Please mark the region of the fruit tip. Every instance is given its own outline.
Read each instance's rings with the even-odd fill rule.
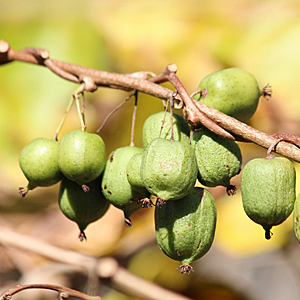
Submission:
[[[86,242],[87,240],[86,236],[83,230],[81,230],[78,237],[81,243],[82,242],[85,240]]]
[[[184,264],[180,266],[176,269],[179,270],[180,270],[181,274],[188,274],[188,275],[192,272],[194,272],[194,270],[192,266],[190,265],[186,265]]]

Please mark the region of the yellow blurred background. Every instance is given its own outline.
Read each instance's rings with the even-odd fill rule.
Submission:
[[[0,39],[6,40],[12,48],[18,50],[28,47],[44,48],[49,50],[50,58],[111,72],[126,73],[141,71],[150,71],[159,74],[167,64],[174,63],[178,66],[178,75],[190,93],[194,91],[203,77],[214,71],[228,67],[238,67],[246,69],[256,77],[261,87],[271,83],[273,94],[271,100],[261,99],[256,115],[250,121],[250,125],[266,133],[284,132],[300,135],[300,83],[300,2],[296,0],[233,0],[229,1],[213,0],[207,1],[185,0],[146,1],[94,0],[10,1],[0,0]],[[18,156],[23,147],[33,139],[39,137],[52,137],[62,117],[72,94],[78,86],[58,77],[45,68],[15,61],[0,68],[0,224],[59,246],[98,256],[113,255],[132,272],[195,299],[299,299],[300,262],[300,247],[293,233],[292,217],[283,224],[273,229],[274,235],[270,241],[265,241],[263,229],[249,220],[243,210],[240,193],[228,198],[223,188],[210,189],[216,200],[218,211],[217,231],[213,247],[210,252],[194,264],[195,272],[187,277],[176,272],[177,263],[164,256],[155,243],[153,216],[153,209],[143,210],[133,215],[133,229],[124,228],[122,212],[112,207],[102,219],[90,225],[86,231],[88,241],[83,243],[77,241],[77,225],[64,218],[57,205],[58,186],[37,189],[31,192],[23,199],[18,198],[18,187],[27,184],[18,164]],[[0,263],[0,289],[15,283],[37,283],[41,280],[73,285],[76,281],[78,289],[85,291],[86,279],[73,276],[52,277],[58,272],[54,265],[35,256],[17,252],[6,252],[0,246],[0,255],[7,263]],[[127,93],[100,87],[95,93],[86,94],[86,119],[88,131],[94,132],[102,123],[109,112],[127,97]],[[130,101],[111,117],[101,132],[109,153],[116,148],[129,145],[133,102]],[[161,101],[150,96],[140,94],[135,137],[136,146],[142,146],[142,124],[149,115],[162,109]],[[241,143],[244,164],[253,157],[264,157],[267,151],[255,145]],[[70,112],[59,138],[68,131],[81,128],[74,106]],[[100,285],[99,292],[105,300],[132,299]],[[300,190],[300,175],[297,177],[297,194]],[[240,175],[233,180],[239,189]],[[295,163],[298,175],[300,171],[299,164]],[[45,264],[47,272],[41,273]],[[43,299],[50,299],[46,293]]]

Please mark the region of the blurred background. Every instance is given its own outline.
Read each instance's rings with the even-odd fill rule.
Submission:
[[[233,0],[229,1],[217,0],[204,1],[188,0],[143,1],[97,0],[32,1],[0,0],[0,39],[4,39],[16,50],[31,47],[46,48],[50,53],[50,58],[106,71],[122,73],[149,71],[159,74],[167,64],[174,63],[178,66],[178,75],[190,93],[194,91],[203,77],[214,71],[229,67],[243,67],[255,76],[261,88],[270,82],[274,94],[269,101],[262,98],[257,111],[249,124],[255,128],[267,133],[285,132],[300,135],[300,83],[300,2],[296,0]],[[193,264],[195,272],[188,276],[181,275],[176,269],[180,264],[164,256],[155,243],[153,208],[141,210],[132,216],[133,228],[127,229],[124,225],[122,212],[112,206],[102,219],[89,225],[86,231],[88,242],[81,242],[77,239],[78,231],[76,224],[65,218],[58,208],[57,199],[59,185],[47,188],[37,188],[22,199],[18,196],[18,186],[25,186],[27,182],[18,165],[18,156],[24,146],[37,137],[52,137],[62,117],[72,94],[78,86],[58,77],[45,68],[19,62],[14,62],[0,67],[0,224],[24,234],[32,236],[57,246],[97,256],[112,255],[124,266],[137,275],[195,299],[258,300],[299,299],[300,265],[300,246],[294,235],[292,217],[281,225],[273,228],[272,240],[265,240],[263,229],[248,219],[243,210],[240,193],[228,198],[224,188],[209,189],[216,199],[218,214],[216,236],[211,250],[202,258]],[[0,293],[18,283],[57,283],[88,293],[90,287],[88,278],[68,267],[19,250],[7,249],[0,245]],[[99,88],[94,94],[86,94],[87,107],[86,112],[87,131],[93,132],[101,125],[108,113],[126,98],[126,92]],[[109,153],[116,148],[129,145],[133,101],[131,100],[111,117],[101,132]],[[135,135],[135,146],[142,146],[142,125],[147,117],[163,108],[161,101],[150,96],[140,94]],[[266,156],[266,150],[254,145],[240,143],[244,163],[253,158]],[[105,300],[132,299],[101,284],[95,289]],[[69,131],[81,128],[74,106],[68,116],[59,138]],[[51,292],[35,291],[30,294],[31,299],[55,299]],[[239,188],[241,176],[236,176],[232,182]],[[297,189],[299,194],[300,178],[298,174]],[[16,298],[23,299],[25,294],[20,293]],[[296,171],[300,172],[299,164],[295,163]]]

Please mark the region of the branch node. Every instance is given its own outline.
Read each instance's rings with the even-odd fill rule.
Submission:
[[[108,257],[107,258],[103,258],[99,263],[97,267],[97,274],[102,278],[110,278],[117,272],[118,268],[119,267],[117,262],[115,259]]]
[[[10,47],[9,43],[2,39],[0,41],[0,53],[7,53],[10,49]]]
[[[96,91],[98,87],[92,78],[87,76],[80,76],[79,78],[80,82],[84,83],[84,90],[90,92],[92,92]]]

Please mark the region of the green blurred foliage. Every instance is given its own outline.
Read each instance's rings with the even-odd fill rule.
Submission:
[[[169,63],[177,63],[179,76],[189,92],[193,92],[202,78],[211,72],[227,67],[245,68],[256,77],[261,87],[270,83],[273,89],[273,96],[269,102],[262,98],[257,113],[250,122],[252,126],[267,133],[286,132],[299,135],[300,109],[299,95],[300,45],[300,2],[296,0],[241,0],[224,1],[220,0],[203,1],[191,0],[142,1],[134,0],[125,1],[69,0],[62,1],[0,0],[0,38],[9,42],[12,48],[18,50],[28,47],[48,48],[51,58],[106,71],[127,73],[145,70],[158,73]],[[18,62],[13,62],[0,67],[0,213],[9,225],[16,225],[18,218],[30,217],[33,222],[27,222],[26,232],[35,234],[35,230],[28,229],[43,224],[37,219],[47,213],[47,208],[59,212],[56,203],[58,185],[47,189],[35,189],[22,202],[17,195],[18,186],[25,185],[26,181],[18,166],[18,156],[22,148],[33,139],[39,137],[52,137],[63,115],[72,94],[78,86],[58,77],[45,68]],[[255,227],[243,213],[239,202],[231,199],[226,204],[226,199],[221,199],[219,207],[222,226],[217,231],[216,244],[233,255],[252,255],[282,247],[285,242],[284,235],[293,228],[289,221],[282,231],[276,231],[277,238],[268,243],[268,247],[262,246],[263,240],[251,231],[246,240],[237,229],[236,236],[232,228],[239,229]],[[95,131],[102,123],[107,115],[129,95],[125,92],[100,88],[94,94],[86,93],[86,120],[89,131]],[[129,145],[133,104],[132,98],[108,120],[101,132],[109,153],[118,147]],[[99,242],[81,246],[68,240],[70,248],[101,255],[122,251],[122,240],[128,238],[128,232],[122,226],[121,214],[116,212],[111,215],[110,233],[116,231],[116,239],[107,236],[108,242],[104,248],[106,252],[98,251]],[[142,124],[147,117],[163,108],[161,101],[150,96],[140,94],[139,99],[135,137],[136,146],[142,146],[141,140]],[[154,252],[152,264],[158,264],[150,271],[151,267],[145,263],[138,269],[145,251],[132,258],[129,268],[154,282],[158,275],[162,276],[168,263]],[[253,145],[241,144],[245,164],[251,158],[265,156],[265,150]],[[68,131],[80,128],[75,106],[70,112],[59,138]],[[153,215],[149,212],[142,212],[139,216],[146,217],[152,231]],[[97,225],[91,225],[90,234],[95,237],[98,229]],[[158,283],[177,289],[161,277]],[[176,286],[179,290],[185,287],[184,279],[181,286]],[[218,200],[219,190],[215,189],[214,194]],[[259,251],[246,251],[255,247]],[[117,296],[106,299],[121,299]],[[55,232],[51,237],[55,241]],[[105,244],[105,237],[100,241]],[[143,222],[137,222],[141,227]]]

